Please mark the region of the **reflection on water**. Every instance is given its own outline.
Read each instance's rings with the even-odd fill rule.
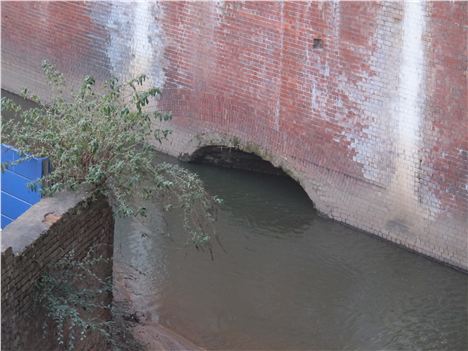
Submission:
[[[216,225],[223,246],[215,249],[214,262],[206,252],[201,252],[187,244],[178,216],[161,215],[157,205],[151,207],[149,218],[142,220],[117,220],[115,261],[128,263],[136,274],[132,278],[137,289],[137,308],[203,347],[218,350],[332,350],[351,349],[368,350],[385,349],[468,350],[468,276],[371,236],[318,216],[311,202],[297,184],[285,178],[210,167],[190,165],[201,176],[210,192],[219,195],[225,200]]]

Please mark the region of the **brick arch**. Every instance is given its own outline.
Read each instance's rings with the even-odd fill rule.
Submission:
[[[252,154],[262,161],[267,162],[273,167],[279,170],[285,175],[293,180],[302,188],[314,205],[317,210],[323,214],[327,215],[331,214],[329,206],[323,201],[323,197],[321,193],[326,188],[323,183],[323,175],[318,172],[315,178],[311,172],[305,173],[295,167],[294,161],[287,158],[279,154],[272,152],[259,144],[251,141],[244,140],[236,136],[222,133],[211,132],[185,135],[184,131],[179,131],[176,129],[174,134],[177,136],[164,146],[159,145],[163,150],[184,161],[191,161],[204,149],[212,147],[220,147],[237,150],[244,153]]]
[[[244,151],[237,147],[230,147],[222,145],[209,145],[198,148],[195,152],[192,153],[189,161],[193,163],[198,163],[214,165],[224,168],[236,169],[250,171],[257,173],[267,174],[271,175],[288,176],[281,168],[276,167],[269,161],[265,160],[254,152],[248,151],[250,152]]]

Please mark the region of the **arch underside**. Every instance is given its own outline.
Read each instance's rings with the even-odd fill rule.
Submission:
[[[246,152],[234,147],[230,147],[221,145],[208,145],[200,148],[190,155],[189,162],[215,165],[220,167],[237,169],[281,176],[288,176],[281,168],[276,167],[268,161],[252,152]]]

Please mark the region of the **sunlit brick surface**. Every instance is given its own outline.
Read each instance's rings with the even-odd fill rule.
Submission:
[[[108,3],[97,2],[81,3],[2,3],[2,87],[15,92],[25,85],[45,91],[39,80],[40,59],[48,58],[75,81],[87,73],[103,78],[113,75],[122,78],[146,72],[154,84],[164,87],[160,106],[174,113],[171,142],[158,147],[173,155],[192,152],[206,144],[234,145],[256,153],[282,167],[301,183],[319,210],[330,216],[456,266],[468,268],[468,137],[466,68],[467,46],[467,2],[396,3],[392,2],[217,2]]]

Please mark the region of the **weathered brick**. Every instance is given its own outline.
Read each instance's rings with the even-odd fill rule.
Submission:
[[[468,239],[466,219],[468,215],[468,133],[466,69],[467,2],[185,2],[81,3],[76,2],[28,3],[2,2],[2,85],[8,90],[18,92],[26,85],[39,94],[46,91],[40,79],[40,60],[48,57],[77,85],[80,78],[88,73],[102,79],[113,75],[123,79],[140,72],[148,73],[151,83],[164,88],[159,107],[173,112],[172,135],[169,142],[156,147],[173,155],[190,154],[206,144],[235,145],[247,151],[252,151],[287,170],[305,189],[320,211],[332,217],[460,267],[468,269]],[[146,35],[137,37],[136,23],[143,24]],[[399,233],[397,224],[406,228],[408,233]]]

